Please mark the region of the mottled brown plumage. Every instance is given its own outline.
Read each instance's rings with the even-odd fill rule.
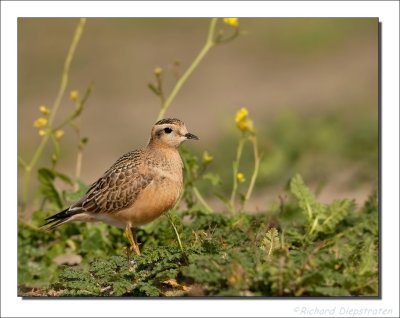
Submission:
[[[84,196],[65,210],[46,219],[48,222],[44,225],[51,229],[72,221],[102,221],[112,225],[128,229],[150,222],[174,206],[180,196],[183,189],[182,161],[178,151],[179,144],[188,139],[199,139],[194,135],[188,133],[184,123],[178,119],[162,119],[156,123],[152,130],[149,144],[143,149],[131,151],[120,158],[92,185]],[[126,234],[134,249],[139,254],[138,246],[134,246],[134,237],[129,237],[129,233]]]
[[[180,120],[176,118],[169,118],[165,119],[162,119],[155,123],[155,125],[171,124],[179,126],[184,126],[184,123]]]

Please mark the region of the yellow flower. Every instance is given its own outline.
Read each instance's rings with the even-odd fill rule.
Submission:
[[[56,130],[54,134],[56,139],[61,139],[64,134],[64,131],[60,129]]]
[[[202,160],[204,164],[208,164],[212,162],[214,158],[212,157],[206,150],[203,154]]]
[[[46,130],[42,129],[41,128],[38,132],[39,136],[43,137],[44,136],[46,135]]]
[[[243,173],[239,172],[238,172],[236,176],[237,181],[240,183],[242,183],[246,181],[245,175]]]
[[[156,67],[154,70],[155,77],[156,76],[160,76],[162,73],[162,68],[160,67]]]
[[[43,117],[39,117],[41,118],[36,119],[33,124],[33,126],[37,128],[41,128],[47,125],[48,121],[48,119]]]
[[[252,120],[248,119],[247,120],[239,122],[240,123],[237,123],[238,128],[242,131],[251,131],[249,132],[253,131],[253,124]]]
[[[236,28],[237,26],[238,28],[239,23],[239,19],[237,18],[224,18],[223,21],[224,23]]]
[[[247,131],[252,132],[253,132],[253,124],[252,120],[248,119],[248,111],[247,109],[243,107],[236,113],[235,121],[238,128],[243,132]]]
[[[70,93],[70,100],[74,102],[77,102],[79,98],[79,91],[77,90],[72,90]]]
[[[39,106],[39,110],[42,114],[47,115],[51,112],[50,111],[49,108],[44,105],[40,105],[42,106]]]
[[[242,107],[236,114],[235,120],[237,124],[238,123],[247,119],[248,115],[248,110],[246,108]]]

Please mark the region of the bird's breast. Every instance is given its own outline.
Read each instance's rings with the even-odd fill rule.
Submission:
[[[183,189],[183,166],[179,154],[176,150],[175,152],[166,153],[162,152],[156,155],[149,156],[144,160],[145,164],[142,168],[143,173],[151,178],[151,182],[139,192],[134,202],[130,207],[115,213],[108,215],[126,225],[133,226],[143,225],[150,222],[162,215],[165,212],[173,207],[179,198]]]
[[[131,226],[143,225],[152,221],[160,216],[165,212],[173,207],[179,198],[182,191],[182,180],[172,179],[167,176],[169,175],[159,175],[157,178],[153,179],[151,183],[144,189],[140,193],[132,206],[117,213],[118,218],[124,220],[125,223]]]

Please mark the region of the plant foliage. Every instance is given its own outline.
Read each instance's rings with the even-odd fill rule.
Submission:
[[[19,235],[19,279],[27,286],[40,286],[43,294],[47,295],[55,291],[58,296],[132,296],[136,297],[155,296],[378,296],[378,212],[377,193],[372,194],[364,206],[358,209],[352,201],[346,200],[325,204],[319,202],[298,174],[291,180],[290,192],[293,198],[275,211],[253,214],[240,213],[234,215],[191,210],[173,218],[182,239],[184,250],[180,249],[168,219],[163,217],[138,231],[142,256],[131,256],[129,263],[124,250],[125,244],[122,231],[102,224],[80,225],[68,225],[53,233],[41,232],[21,223]],[[55,265],[54,258],[59,254],[77,253],[84,259],[78,266],[68,265]],[[22,295],[30,295],[20,289]]]

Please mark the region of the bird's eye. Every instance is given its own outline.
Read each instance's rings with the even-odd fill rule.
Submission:
[[[167,127],[167,128],[164,129],[165,133],[169,134],[170,133],[172,132],[172,129]]]

